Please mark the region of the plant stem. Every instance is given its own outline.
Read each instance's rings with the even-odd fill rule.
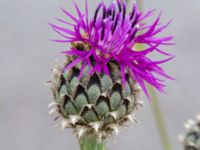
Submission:
[[[158,100],[158,99],[152,86],[148,85],[146,86],[148,86],[148,90],[150,95],[152,99],[151,105],[153,114],[155,119],[155,121],[157,125],[159,134],[160,134],[161,143],[162,143],[164,150],[172,150],[172,146],[170,142],[170,138],[169,138],[167,130],[164,119]],[[142,10],[142,0],[136,0],[139,6],[139,9]],[[144,47],[144,45],[137,45],[137,49],[140,50],[142,50]],[[127,3],[131,2],[131,0],[127,0]]]
[[[149,85],[148,84],[148,89],[149,93],[151,96],[152,100],[151,104],[153,113],[154,115],[155,121],[157,125],[161,140],[161,141],[163,145],[164,150],[172,150],[172,146],[170,142],[169,136],[168,135],[167,130],[164,119],[163,115],[161,111],[157,96],[156,95],[154,89]]]
[[[105,139],[100,139],[96,136],[92,135],[86,135],[82,137],[81,137],[79,141],[80,145],[80,149],[83,150],[106,150],[106,143]]]

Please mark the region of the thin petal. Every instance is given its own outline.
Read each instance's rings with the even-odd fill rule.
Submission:
[[[78,22],[78,20],[72,15],[64,9],[61,7],[61,10],[68,16],[73,20],[76,22]]]

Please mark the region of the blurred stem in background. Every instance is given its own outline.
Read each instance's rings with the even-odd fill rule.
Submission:
[[[157,125],[158,131],[160,135],[160,139],[162,143],[164,150],[172,150],[172,145],[171,145],[167,130],[165,123],[165,122],[159,103],[158,98],[152,86],[148,85],[148,90],[150,95],[152,99],[151,104],[152,110],[155,120],[155,121]],[[139,6],[140,10],[142,10],[142,0],[136,0]],[[132,5],[131,6],[132,0],[126,0],[127,3],[129,3],[127,8],[128,9],[130,10]],[[137,49],[141,49],[145,46],[141,45],[137,47]]]
[[[161,141],[163,145],[164,150],[172,150],[172,146],[170,142],[170,139],[168,135],[167,129],[166,127],[164,118],[162,113],[161,110],[157,96],[152,86],[148,85],[148,90],[152,99],[151,104],[152,109],[156,124],[157,124],[158,129],[160,136]]]

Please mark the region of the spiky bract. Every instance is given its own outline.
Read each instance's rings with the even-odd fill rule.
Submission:
[[[121,77],[119,67],[115,62],[109,62],[108,67],[110,72],[110,76],[103,73],[95,73],[92,75],[88,74],[88,70],[84,71],[80,79],[79,78],[80,70],[80,66],[73,67],[73,68],[63,72],[63,69],[57,66],[57,67],[53,69],[54,75],[53,79],[49,83],[54,95],[55,102],[51,103],[49,107],[51,107],[50,113],[58,112],[58,117],[55,118],[57,119],[61,118],[61,122],[60,126],[63,128],[73,128],[76,133],[80,137],[85,134],[89,134],[96,135],[102,137],[106,137],[113,131],[118,132],[118,128],[128,121],[132,120],[132,115],[142,104],[139,98],[139,93],[140,89],[132,78],[126,73],[126,79],[125,86],[122,86],[121,81]]]

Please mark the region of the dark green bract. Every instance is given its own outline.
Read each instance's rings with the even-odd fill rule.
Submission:
[[[139,100],[138,95],[140,90],[136,84],[128,74],[126,74],[126,81],[125,86],[121,84],[120,70],[116,63],[109,63],[108,66],[109,66],[110,76],[102,73],[98,74],[95,73],[91,75],[85,70],[82,77],[79,80],[80,68],[78,67],[74,67],[70,70],[64,72],[59,68],[54,68],[54,77],[51,83],[51,87],[54,95],[55,103],[55,109],[59,115],[57,118],[61,117],[63,120],[63,127],[69,127],[74,128],[75,132],[77,132],[80,137],[82,134],[93,133],[105,137],[113,131],[118,132],[118,128],[124,123],[129,120],[131,120],[131,113],[138,109],[138,107],[142,105]]]

